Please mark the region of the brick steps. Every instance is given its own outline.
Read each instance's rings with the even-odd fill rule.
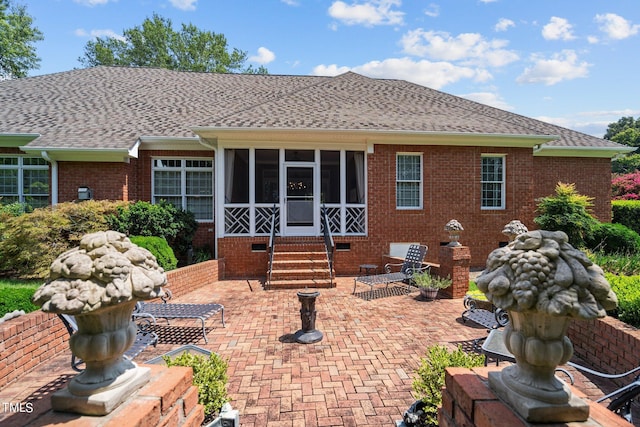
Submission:
[[[335,286],[332,280],[332,273],[329,268],[323,240],[318,238],[277,238],[273,255],[273,260],[271,271],[267,271],[268,282],[266,286],[267,289],[291,289],[314,288],[330,288]]]

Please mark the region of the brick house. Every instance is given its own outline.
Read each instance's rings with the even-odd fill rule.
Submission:
[[[0,82],[0,194],[2,202],[23,201],[39,206],[74,200],[87,188],[93,198],[156,201],[164,199],[194,212],[201,225],[194,244],[214,247],[216,258],[224,258],[226,277],[265,276],[268,256],[266,250],[274,205],[278,215],[277,230],[281,236],[320,236],[320,205],[325,204],[333,237],[338,247],[335,259],[336,274],[354,274],[362,262],[381,264],[381,257],[410,242],[419,242],[435,248],[448,240],[443,225],[454,217],[466,227],[460,241],[471,248],[472,265],[481,266],[489,252],[503,242],[502,226],[515,218],[534,229],[535,199],[552,193],[558,181],[575,183],[579,192],[595,198],[594,213],[603,221],[610,220],[610,159],[630,149],[612,142],[508,112],[400,80],[371,79],[351,72],[334,77],[265,75],[212,74],[144,68],[99,67]],[[426,259],[437,262],[438,250],[431,250]]]

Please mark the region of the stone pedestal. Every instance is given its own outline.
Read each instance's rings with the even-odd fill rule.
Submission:
[[[449,277],[452,281],[452,285],[448,288],[444,289],[440,291],[440,296],[447,298],[463,298],[469,290],[469,269],[471,257],[469,246],[440,246],[438,276],[443,277]]]
[[[316,314],[315,305],[315,300],[320,294],[318,291],[310,292],[305,291],[297,293],[301,306],[300,312],[302,324],[302,329],[297,331],[294,336],[297,342],[307,344],[318,342],[322,340],[323,336],[322,332],[315,329]]]

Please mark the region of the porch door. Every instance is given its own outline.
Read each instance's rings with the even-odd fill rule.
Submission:
[[[305,164],[306,165],[297,164],[293,165],[285,164],[285,173],[286,179],[283,181],[286,187],[284,192],[285,196],[285,235],[316,235],[317,229],[317,217],[316,213],[314,192],[315,178],[315,165]]]

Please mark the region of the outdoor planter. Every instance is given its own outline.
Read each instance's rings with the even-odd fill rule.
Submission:
[[[571,389],[554,375],[557,366],[565,363],[572,357],[573,347],[566,334],[570,319],[592,319],[605,316],[607,311],[617,307],[617,299],[604,276],[602,269],[590,261],[585,254],[570,246],[566,233],[539,230],[521,234],[505,247],[494,250],[487,259],[487,269],[476,279],[478,287],[494,305],[508,311],[510,321],[505,330],[505,344],[516,360],[516,364],[505,368],[501,372],[489,372],[489,384],[499,397],[513,407],[515,411],[527,421],[535,423],[558,423],[588,420],[589,408],[587,403],[572,394]]]
[[[74,412],[89,415],[104,415],[110,413],[129,396],[148,381],[150,377],[149,368],[142,368],[122,356],[136,339],[136,326],[131,319],[134,306],[138,300],[155,298],[164,295],[161,286],[166,283],[166,276],[150,252],[131,243],[125,235],[111,231],[87,234],[81,239],[79,247],[63,253],[51,265],[49,280],[35,292],[33,301],[42,306],[42,311],[74,315],[79,330],[70,338],[70,348],[74,355],[84,361],[86,369],[71,380],[68,387],[52,395],[52,408],[59,411]]]
[[[452,282],[449,278],[442,278],[438,276],[431,275],[429,271],[413,274],[411,279],[414,285],[418,287],[421,295],[422,299],[429,301],[434,300],[437,296],[439,290],[451,286]]]

